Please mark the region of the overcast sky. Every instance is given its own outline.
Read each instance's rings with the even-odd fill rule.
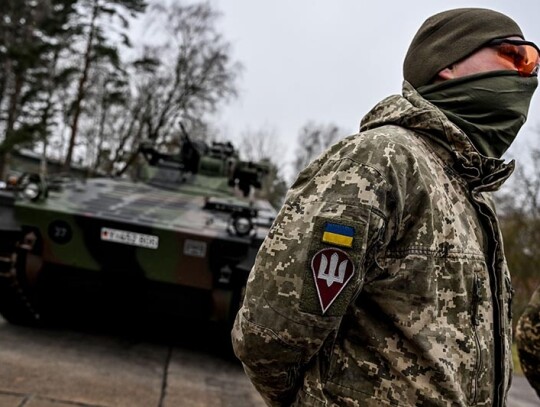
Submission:
[[[209,0],[223,14],[218,25],[224,36],[232,45],[233,56],[244,64],[244,70],[240,83],[240,97],[223,109],[219,119],[225,135],[237,141],[242,132],[269,127],[274,130],[281,143],[287,161],[291,162],[299,129],[310,120],[320,123],[335,123],[348,134],[357,131],[361,118],[377,102],[388,95],[402,92],[402,62],[410,41],[424,20],[437,12],[456,7],[488,7],[507,14],[519,23],[527,39],[540,43],[540,0],[447,1],[433,0],[386,1],[340,0]],[[507,155],[515,155],[532,145],[540,146],[539,136],[534,130],[540,127],[540,96],[536,95],[531,106],[528,122],[521,131],[519,140]]]

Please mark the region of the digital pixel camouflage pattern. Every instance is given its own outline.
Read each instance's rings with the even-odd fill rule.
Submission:
[[[501,237],[489,192],[497,189],[513,170],[513,164],[479,156],[463,133],[405,82],[402,96],[392,96],[379,103],[363,120],[360,133],[338,142],[299,175],[260,250],[248,280],[245,298],[232,330],[233,346],[250,379],[270,406],[504,406],[511,375],[510,341],[511,332],[509,303],[512,289],[503,253]],[[335,240],[348,242],[346,230],[354,230],[351,247],[324,241],[329,224],[342,228]],[[345,278],[351,262],[354,266],[351,280]],[[328,298],[334,300],[325,311]]]
[[[518,352],[521,366],[528,380],[540,398],[540,287],[538,287],[532,297],[528,306],[519,320],[517,325],[516,334]]]

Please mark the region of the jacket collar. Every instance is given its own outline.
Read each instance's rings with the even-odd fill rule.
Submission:
[[[497,190],[511,174],[514,170],[515,164],[513,160],[506,164],[503,160],[484,156],[477,151],[465,133],[455,125],[435,106],[420,96],[410,83],[403,81],[403,95],[394,95],[385,99],[378,104],[362,119],[360,131],[376,128],[385,125],[397,125],[414,131],[429,139],[437,145],[436,151],[444,158],[452,158],[452,168],[461,175],[472,188],[485,191]]]

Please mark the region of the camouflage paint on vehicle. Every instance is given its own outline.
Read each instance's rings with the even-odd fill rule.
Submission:
[[[111,300],[108,309],[133,307],[138,310],[165,308],[166,312],[224,321],[230,320],[237,300],[257,250],[275,214],[269,203],[245,194],[252,187],[256,187],[265,170],[262,165],[240,161],[230,144],[217,143],[202,150],[197,160],[192,160],[188,169],[181,160],[158,153],[147,145],[141,149],[152,165],[144,167],[143,182],[117,178],[68,179],[43,191],[48,195],[37,199],[25,199],[21,191],[11,204],[7,198],[2,208],[4,221],[0,224],[0,238],[10,243],[0,247],[3,267],[0,271],[0,290],[6,294],[4,302],[0,295],[0,310],[9,321],[26,324],[48,312],[57,313],[69,308],[72,301],[91,309],[101,307],[103,300]],[[235,228],[234,222],[244,222],[244,231]],[[237,185],[249,178],[243,192]],[[13,230],[7,235],[7,220]]]

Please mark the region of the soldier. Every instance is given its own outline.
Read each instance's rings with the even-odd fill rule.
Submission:
[[[526,41],[517,23],[505,15],[488,9],[469,8],[445,11],[427,19],[413,39],[404,61],[404,82],[402,95],[389,96],[362,119],[359,133],[337,142],[299,174],[258,255],[248,280],[245,298],[232,331],[233,346],[248,376],[268,404],[274,406],[398,406],[504,406],[510,382],[511,370],[510,278],[504,257],[500,231],[490,195],[512,174],[515,165],[500,159],[523,125],[537,82],[539,47]]]
[[[519,358],[523,370],[528,380],[540,398],[540,285],[533,295],[529,304],[520,318],[517,325],[516,335]]]

